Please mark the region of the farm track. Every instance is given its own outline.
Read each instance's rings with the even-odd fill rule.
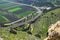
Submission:
[[[8,25],[12,24],[14,25],[7,27],[3,27],[6,29],[10,29],[11,27],[14,28],[19,27],[21,25],[25,25],[23,24],[29,23],[36,20],[41,14],[42,12],[38,7],[26,4],[18,3],[12,2],[12,3],[25,5],[25,6],[29,6],[36,9],[37,10],[36,14],[37,12],[37,16],[28,21],[21,23],[17,23],[20,21],[24,19],[24,18],[18,20],[10,23],[4,25]],[[7,1],[10,2],[12,1]]]

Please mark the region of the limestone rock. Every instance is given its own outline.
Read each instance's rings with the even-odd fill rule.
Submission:
[[[4,39],[0,37],[0,40],[2,40]]]
[[[60,21],[56,22],[56,23],[51,25],[48,30],[48,37],[43,40],[60,40],[59,37],[60,39]]]

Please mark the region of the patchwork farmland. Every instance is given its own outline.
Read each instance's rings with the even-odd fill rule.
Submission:
[[[2,0],[0,2],[0,23],[4,23],[13,22],[18,20],[24,17],[29,15],[30,14],[37,12],[36,11],[34,8],[27,6],[19,4],[15,4],[10,2],[6,2]]]

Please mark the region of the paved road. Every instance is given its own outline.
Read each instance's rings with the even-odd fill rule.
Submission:
[[[26,4],[18,3],[13,2],[9,1],[6,2],[11,2],[12,3],[24,5],[32,7],[36,9],[37,10],[36,14],[37,12],[37,16],[34,18],[28,21],[21,23],[16,23],[18,22],[24,19],[24,18],[18,20],[10,23],[4,25],[8,25],[13,24],[12,26],[7,27],[8,29],[12,27],[12,28],[19,27],[21,25],[31,22],[38,18],[41,14],[42,12],[38,7]]]

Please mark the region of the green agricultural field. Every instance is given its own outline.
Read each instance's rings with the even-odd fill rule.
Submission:
[[[15,5],[12,3],[2,3],[4,4],[0,4],[0,9],[7,7]]]
[[[21,6],[21,4],[17,4],[9,2],[8,2],[1,0],[0,3],[0,9],[11,8],[12,7]]]
[[[8,12],[13,12],[23,9],[21,8],[12,8],[14,9],[9,9]]]
[[[0,15],[4,15],[8,13],[5,12],[1,12],[0,10]]]
[[[19,20],[17,19],[21,18],[25,16],[29,16],[28,15],[33,13],[37,11],[32,11],[36,9],[31,8],[30,10],[30,7],[25,6],[20,4],[15,4],[10,2],[6,2],[2,1],[4,2],[0,3],[0,10],[1,20],[0,21],[5,22],[8,22],[10,19],[10,23],[12,21]],[[27,10],[25,9],[28,8]],[[25,10],[27,11],[24,11]],[[28,10],[29,10],[29,11],[28,12]],[[2,14],[2,12],[3,12],[3,13]],[[8,15],[9,15],[9,16],[8,17]],[[5,21],[3,21],[3,20],[4,20]]]
[[[2,0],[0,0],[0,2],[5,2]]]
[[[0,15],[0,22],[8,22],[9,20],[3,16]]]
[[[6,13],[0,12],[0,22],[8,22],[9,20],[5,17],[2,15],[6,15],[4,14]]]
[[[35,13],[35,11],[30,11],[32,10],[25,12],[18,14],[15,15],[19,18],[26,16],[30,14]]]

